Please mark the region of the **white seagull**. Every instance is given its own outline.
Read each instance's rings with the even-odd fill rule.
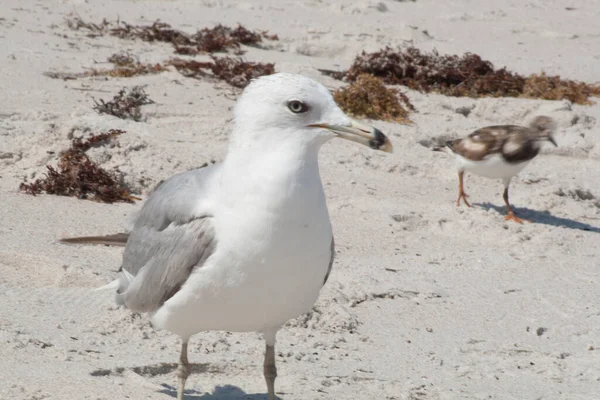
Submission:
[[[63,239],[72,243],[123,243],[125,247],[120,275],[113,285],[117,290],[117,302],[133,311],[149,313],[153,324],[181,336],[182,343],[177,374],[178,378],[177,399],[183,400],[186,380],[190,373],[186,347],[191,336],[202,331],[217,330],[244,332],[255,331],[263,333],[266,344],[264,370],[269,400],[275,400],[274,382],[277,374],[274,349],[277,331],[289,320],[310,311],[331,271],[334,253],[332,229],[319,172],[318,153],[322,145],[335,136],[363,144],[377,150],[392,152],[392,144],[378,129],[353,121],[341,111],[326,88],[311,79],[296,74],[280,73],[253,80],[239,98],[234,111],[235,121],[226,158],[223,163],[178,174],[161,183],[146,200],[130,233],[113,236]]]

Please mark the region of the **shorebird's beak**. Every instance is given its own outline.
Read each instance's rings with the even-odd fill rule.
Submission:
[[[374,127],[366,125],[354,120],[350,120],[350,123],[346,125],[338,125],[322,123],[308,125],[309,127],[326,129],[334,133],[338,137],[365,145],[373,149],[391,153],[393,152],[393,147],[390,141],[381,131]]]
[[[555,147],[558,147],[557,143],[552,135],[549,135],[548,137],[548,141],[552,143]]]

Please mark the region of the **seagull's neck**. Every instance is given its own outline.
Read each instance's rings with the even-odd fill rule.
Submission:
[[[232,140],[228,154],[223,164],[222,187],[227,196],[236,196],[235,200],[230,197],[229,201],[239,201],[244,203],[263,202],[272,202],[274,207],[286,207],[297,201],[312,203],[320,201],[323,197],[323,192],[320,180],[318,164],[318,152],[322,143],[311,143],[303,140],[301,133],[297,135],[286,133],[272,134],[263,134],[259,140]],[[292,206],[298,207],[299,203]]]

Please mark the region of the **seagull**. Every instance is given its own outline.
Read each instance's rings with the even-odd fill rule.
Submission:
[[[222,163],[177,174],[158,185],[144,202],[130,233],[100,237],[68,238],[61,241],[69,243],[100,243],[125,246],[121,268],[116,280],[107,285],[116,290],[116,302],[135,312],[148,313],[154,325],[179,335],[182,343],[177,371],[177,400],[183,400],[186,380],[191,372],[187,351],[190,336],[203,331],[263,332],[266,347],[263,372],[268,391],[268,400],[276,400],[274,384],[277,374],[274,348],[278,330],[289,320],[310,311],[331,271],[334,254],[333,233],[319,172],[318,153],[323,144],[336,137],[359,143],[376,150],[392,153],[392,144],[380,130],[351,119],[342,112],[324,86],[304,76],[286,73],[278,73],[253,80],[241,94],[234,109],[234,123],[226,157]]]
[[[461,198],[467,206],[471,206],[467,200],[468,195],[464,192],[463,178],[465,170],[477,175],[494,179],[502,179],[504,186],[503,200],[507,208],[507,214],[504,220],[510,220],[520,223],[524,221],[516,216],[509,202],[509,187],[511,179],[516,175],[533,159],[538,155],[543,142],[548,141],[557,147],[553,134],[556,128],[556,124],[552,118],[547,116],[538,116],[527,127],[512,125],[489,126],[476,130],[467,137],[448,141],[441,147],[435,147],[433,151],[440,151],[449,152],[455,155],[458,172],[459,190],[456,206],[460,206]]]

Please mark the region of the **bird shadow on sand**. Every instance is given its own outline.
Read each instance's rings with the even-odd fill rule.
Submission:
[[[184,400],[267,400],[267,393],[257,394],[248,394],[238,387],[233,385],[225,385],[223,386],[216,386],[212,394],[210,393],[206,393],[190,389],[186,389],[184,393]],[[177,398],[176,388],[169,385],[163,384],[164,390],[160,391],[174,398]],[[282,400],[281,398],[277,397],[278,400]]]
[[[527,208],[517,208],[513,206],[516,215],[520,218],[531,221],[533,223],[545,224],[546,225],[586,231],[597,233],[600,233],[600,227],[598,227],[567,218],[557,217],[546,211],[538,211]],[[492,209],[503,215],[506,215],[506,206],[499,206],[489,203],[475,203],[474,206],[478,206],[486,210]]]

